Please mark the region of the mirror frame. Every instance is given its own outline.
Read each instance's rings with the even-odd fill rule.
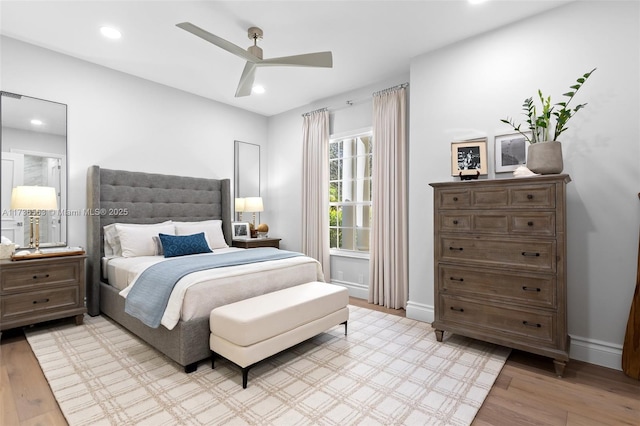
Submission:
[[[68,173],[68,108],[67,104],[31,96],[13,93],[12,92],[0,91],[0,151],[3,155],[5,152],[50,158],[59,160],[60,178],[60,189],[59,196],[58,215],[60,230],[60,237],[61,241],[49,241],[41,238],[40,248],[66,246],[68,243],[68,219],[67,215]],[[34,101],[42,102],[56,109],[60,108],[56,113],[63,113],[63,117],[58,116],[57,130],[47,133],[56,135],[64,138],[64,144],[63,153],[49,152],[50,156],[40,155],[48,152],[38,149],[36,150],[31,147],[19,147],[13,146],[5,149],[6,144],[4,130],[7,111],[6,109],[5,98],[9,98],[20,99],[25,98]],[[1,210],[10,209],[10,206],[0,205]],[[27,127],[20,126],[15,128],[22,129],[26,129]]]

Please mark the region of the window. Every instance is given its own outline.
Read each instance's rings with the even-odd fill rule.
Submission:
[[[363,253],[369,253],[371,219],[372,213],[371,193],[372,187],[371,175],[372,167],[372,132],[368,131],[330,140],[329,149],[329,172],[330,245],[330,249],[345,250]]]

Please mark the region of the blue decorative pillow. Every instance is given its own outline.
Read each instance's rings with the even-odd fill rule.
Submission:
[[[160,233],[159,236],[164,253],[164,258],[203,253],[210,253],[212,252],[207,243],[204,232],[198,233],[198,234],[179,236],[171,235]]]

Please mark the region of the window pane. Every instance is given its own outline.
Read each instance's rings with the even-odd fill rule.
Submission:
[[[341,244],[339,248],[341,248],[347,250],[354,250],[354,230],[351,228],[341,228],[342,234],[342,239]]]
[[[348,205],[343,205],[341,208],[342,212],[341,217],[341,221],[340,226],[347,227],[351,227],[355,226],[355,207]]]
[[[356,231],[356,246],[358,251],[363,251],[368,252],[370,243],[370,228],[358,228]]]

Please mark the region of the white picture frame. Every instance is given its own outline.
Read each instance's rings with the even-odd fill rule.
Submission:
[[[517,133],[512,133],[497,135],[495,137],[494,154],[495,152],[495,173],[514,172],[519,166],[526,166],[529,143],[523,134]],[[531,132],[525,132],[530,139]]]
[[[251,237],[249,223],[247,222],[232,222],[232,233],[233,239],[245,239]]]

